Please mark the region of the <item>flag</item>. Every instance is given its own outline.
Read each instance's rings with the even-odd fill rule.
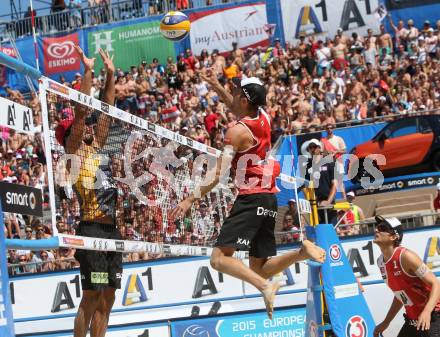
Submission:
[[[177,108],[176,106],[172,106],[171,108],[167,108],[162,110],[161,117],[162,121],[166,123],[174,121],[181,113]]]
[[[276,24],[265,24],[263,27],[264,31],[268,34],[269,37],[272,37],[274,34],[276,28]]]
[[[386,8],[383,4],[380,4],[378,8],[374,11],[374,15],[376,19],[380,22],[384,21],[383,20],[387,15],[388,14]]]

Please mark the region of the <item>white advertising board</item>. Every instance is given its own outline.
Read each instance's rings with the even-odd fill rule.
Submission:
[[[232,50],[232,42],[237,42],[239,48],[254,47],[258,45],[268,45],[268,35],[265,30],[267,23],[266,6],[263,2],[254,4],[242,5],[230,8],[202,11],[195,13],[190,13],[191,27],[190,39],[192,52],[196,55],[200,55],[202,50],[206,49],[211,53],[215,48],[221,53]]]
[[[192,257],[194,258],[173,259],[125,265],[121,290],[117,291],[116,299],[109,325],[122,324],[178,318],[190,316],[194,305],[200,307],[200,315],[206,315],[212,307],[214,302],[220,302],[219,313],[231,313],[248,310],[264,309],[263,302],[258,292],[253,287],[227,275],[219,274],[210,267],[208,257]],[[13,309],[17,333],[33,331],[53,331],[71,328],[73,324],[73,319],[79,304],[81,295],[80,278],[77,271],[36,275],[27,275],[10,279],[13,296]],[[372,243],[372,236],[363,238],[344,240],[342,244],[357,275],[367,288],[369,284],[381,283],[381,277],[375,262],[380,254],[378,247]],[[301,263],[291,267],[278,277],[284,280],[282,287],[275,306],[288,306],[305,304],[307,281],[307,264]],[[437,244],[440,231],[437,227],[404,233],[403,245],[414,251],[422,257],[433,254],[429,261],[438,256],[438,246],[432,247],[433,243]],[[440,264],[433,263],[433,271],[440,271]],[[382,315],[389,308],[382,306]],[[279,253],[284,253],[287,249],[282,249]]]
[[[362,35],[366,35],[367,29],[372,28],[374,33],[378,33],[380,22],[375,16],[375,11],[378,7],[378,0],[297,0],[293,1],[289,0],[281,0],[282,15],[284,28],[285,39],[289,42],[294,42],[302,35],[308,36],[313,35],[319,38],[334,37],[338,28],[342,28],[345,33],[351,37],[352,31]]]

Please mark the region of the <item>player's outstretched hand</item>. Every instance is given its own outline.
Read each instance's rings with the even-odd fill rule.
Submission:
[[[301,252],[303,255],[304,259],[311,259],[317,262],[322,263],[325,261],[326,255],[326,251],[321,248],[310,241],[305,239],[302,243]]]
[[[387,323],[383,322],[376,326],[373,333],[374,337],[378,337],[383,335],[381,334],[387,329],[389,325]]]
[[[80,59],[84,66],[85,70],[92,70],[94,66],[95,58],[90,58],[86,57],[83,51],[78,45],[74,45],[74,47],[80,58]]]
[[[175,219],[181,217],[182,217],[188,212],[192,205],[192,202],[188,199],[184,199],[186,200],[181,201],[171,213],[171,217]]]
[[[418,318],[417,329],[418,330],[425,331],[423,330],[428,330],[430,329],[431,313],[432,312],[428,312],[422,311]]]
[[[107,72],[108,73],[112,73],[113,75],[115,71],[115,67],[113,63],[113,59],[114,55],[110,56],[108,52],[109,51],[104,51],[103,49],[99,49],[99,53],[103,61],[103,63]]]
[[[200,77],[205,81],[212,86],[220,85],[215,71],[213,68],[208,68],[205,73],[200,73]]]

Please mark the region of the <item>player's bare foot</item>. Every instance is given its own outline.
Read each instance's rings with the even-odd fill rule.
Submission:
[[[267,287],[263,290],[262,291],[263,296],[266,307],[267,313],[269,319],[272,319],[273,313],[273,309],[275,297],[277,292],[280,287],[280,283],[275,281],[276,282],[270,282]]]
[[[326,256],[326,251],[321,248],[310,241],[305,239],[302,243],[301,251],[304,258],[305,259],[311,259],[316,261],[320,263],[324,263]]]

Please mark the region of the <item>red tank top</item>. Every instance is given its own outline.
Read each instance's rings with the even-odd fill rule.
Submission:
[[[280,172],[280,163],[268,155],[271,148],[271,133],[270,118],[263,109],[259,109],[258,116],[254,118],[243,118],[238,122],[246,127],[252,135],[255,141],[255,145],[244,151],[236,153],[231,165],[235,171],[235,182],[240,195],[256,194],[263,193],[276,193],[279,191],[276,185],[276,179]]]
[[[410,275],[406,273],[401,264],[401,257],[406,248],[402,247],[397,247],[389,260],[385,262],[382,255],[378,258],[378,264],[383,278],[398,300],[404,304],[407,316],[412,320],[417,320],[419,315],[423,310],[429,298],[431,288],[422,281],[419,277]],[[436,311],[440,311],[440,302],[438,302],[434,310]]]

